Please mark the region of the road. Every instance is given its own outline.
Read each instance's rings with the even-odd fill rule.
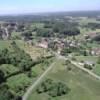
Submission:
[[[22,99],[23,100],[28,100],[28,98],[32,91],[42,80],[49,72],[53,67],[55,63],[56,62],[52,63],[44,73],[34,82],[33,80],[33,84],[29,87],[27,91],[24,95]]]
[[[77,62],[73,61],[71,61],[71,63],[80,69],[86,72],[90,75],[99,80],[100,80],[100,76],[97,75],[91,71],[85,68],[83,68],[85,67],[81,65]],[[65,60],[68,60],[68,58],[64,57],[65,56],[57,55],[56,53],[57,58]]]
[[[97,79],[100,80],[100,76],[99,76],[95,74],[91,71],[85,68],[84,67],[84,66],[79,65],[79,63],[72,61],[71,62],[71,63],[82,70],[86,72]]]

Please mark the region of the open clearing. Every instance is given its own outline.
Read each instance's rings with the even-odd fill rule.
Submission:
[[[50,55],[51,54],[44,49],[39,47],[33,46],[29,44],[26,42],[20,41],[22,40],[18,40],[17,39],[16,44],[27,53],[33,58],[31,59],[35,59],[39,57],[46,56]]]

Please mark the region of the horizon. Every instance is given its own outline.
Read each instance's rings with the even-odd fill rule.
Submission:
[[[21,13],[19,13],[15,14],[17,13],[4,14],[0,14],[0,17],[5,16],[22,16],[27,15],[25,16],[30,15],[37,15],[50,14],[63,13],[71,13],[75,12],[73,13],[82,12],[100,12],[100,10],[79,10],[81,11],[75,10],[77,11],[58,11],[44,12],[33,12],[29,13],[31,12]]]
[[[91,1],[87,0],[89,1],[85,0],[72,0],[68,1],[64,0],[59,1],[57,0],[36,0],[38,1],[34,0],[36,1],[30,0],[10,0],[8,1],[4,0],[2,1],[0,0],[0,15],[17,15],[30,14],[43,13],[62,12],[72,12],[76,11],[74,12],[79,11],[100,11],[100,5],[99,7],[100,1],[100,0]]]

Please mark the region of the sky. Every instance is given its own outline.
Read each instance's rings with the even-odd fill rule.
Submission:
[[[0,15],[9,14],[17,14],[32,13],[47,12],[54,12],[58,11],[56,12],[63,11],[79,11],[84,10],[82,11],[89,10],[87,11],[92,10],[100,10],[100,0],[0,0]]]

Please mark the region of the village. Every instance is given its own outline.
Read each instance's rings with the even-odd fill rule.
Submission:
[[[82,48],[82,45],[86,44],[84,45],[86,46],[88,41],[89,42],[91,43],[92,38],[93,38],[100,34],[100,33],[96,32],[90,32],[92,33],[88,33],[83,36],[83,39],[80,39],[76,37],[78,36],[74,36],[70,38],[69,37],[67,38],[68,37],[64,38],[59,38],[55,37],[57,38],[49,37],[45,38],[45,37],[38,39],[34,42],[33,42],[32,38],[28,38],[27,40],[25,35],[22,35],[21,39],[23,40],[30,45],[46,49],[52,50],[61,55],[66,55],[66,53],[68,57],[69,56],[73,58],[74,57],[77,55],[92,56],[100,56],[100,47],[88,47]],[[1,23],[0,28],[0,38],[6,40],[11,39],[11,33],[14,32],[19,32],[23,30],[27,30],[27,26],[28,28],[27,24],[26,26],[22,23],[19,24],[17,23],[12,22],[10,23],[3,22],[5,23]],[[85,61],[84,65],[85,64],[93,65],[95,63],[91,61]],[[84,50],[81,54],[81,47],[83,51]],[[72,17],[71,19],[73,20]],[[63,50],[68,50],[66,51]],[[79,54],[76,53],[78,52]]]
[[[3,78],[1,75],[2,81],[1,79],[0,83],[7,83],[7,85],[10,89],[11,90],[6,89],[8,92],[7,96],[10,95],[8,94],[13,95],[14,99],[12,100],[22,100],[22,98],[26,98],[27,97],[32,98],[28,100],[33,100],[34,97],[30,97],[35,95],[37,97],[42,98],[41,95],[44,94],[48,96],[53,99],[55,95],[55,98],[59,97],[63,98],[64,95],[63,92],[65,93],[65,98],[64,96],[65,99],[67,95],[67,91],[70,95],[70,91],[74,91],[74,89],[70,85],[72,83],[74,87],[74,80],[76,84],[75,86],[75,90],[79,91],[76,89],[77,85],[81,84],[81,86],[84,82],[84,78],[85,76],[86,82],[89,81],[92,83],[94,79],[98,79],[95,82],[99,81],[100,73],[100,24],[95,22],[96,23],[92,23],[91,20],[96,20],[96,18],[95,17],[91,18],[87,17],[81,17],[65,16],[64,14],[62,18],[62,16],[58,16],[58,18],[54,18],[54,20],[52,20],[52,16],[50,19],[48,16],[46,20],[44,16],[42,20],[38,19],[38,21],[33,20],[29,21],[26,20],[22,21],[16,21],[20,19],[18,19],[11,21],[11,20],[0,22],[0,70],[3,76]],[[44,85],[44,86],[48,88],[49,86],[58,88],[61,84],[62,91],[59,95],[52,89],[50,90],[45,90],[45,89],[41,84],[42,81]],[[66,81],[64,85],[63,79],[67,81],[67,78],[69,82],[67,87]],[[61,83],[57,81],[61,75],[62,76],[60,80]],[[65,91],[63,87],[66,87],[66,92],[63,91]],[[85,25],[83,24],[83,20],[85,20]],[[29,95],[27,91],[31,92]],[[44,77],[46,77],[46,80],[44,80]],[[30,89],[31,85],[33,88]],[[85,84],[88,86],[88,83]],[[62,99],[57,99],[60,100],[64,100]],[[90,22],[86,22],[90,20]],[[78,83],[82,81],[82,83]],[[35,92],[31,91],[31,89]],[[48,100],[50,99],[46,99],[44,100]],[[91,88],[90,86],[89,89]],[[43,90],[40,89],[42,88]],[[49,94],[52,93],[54,94]]]

